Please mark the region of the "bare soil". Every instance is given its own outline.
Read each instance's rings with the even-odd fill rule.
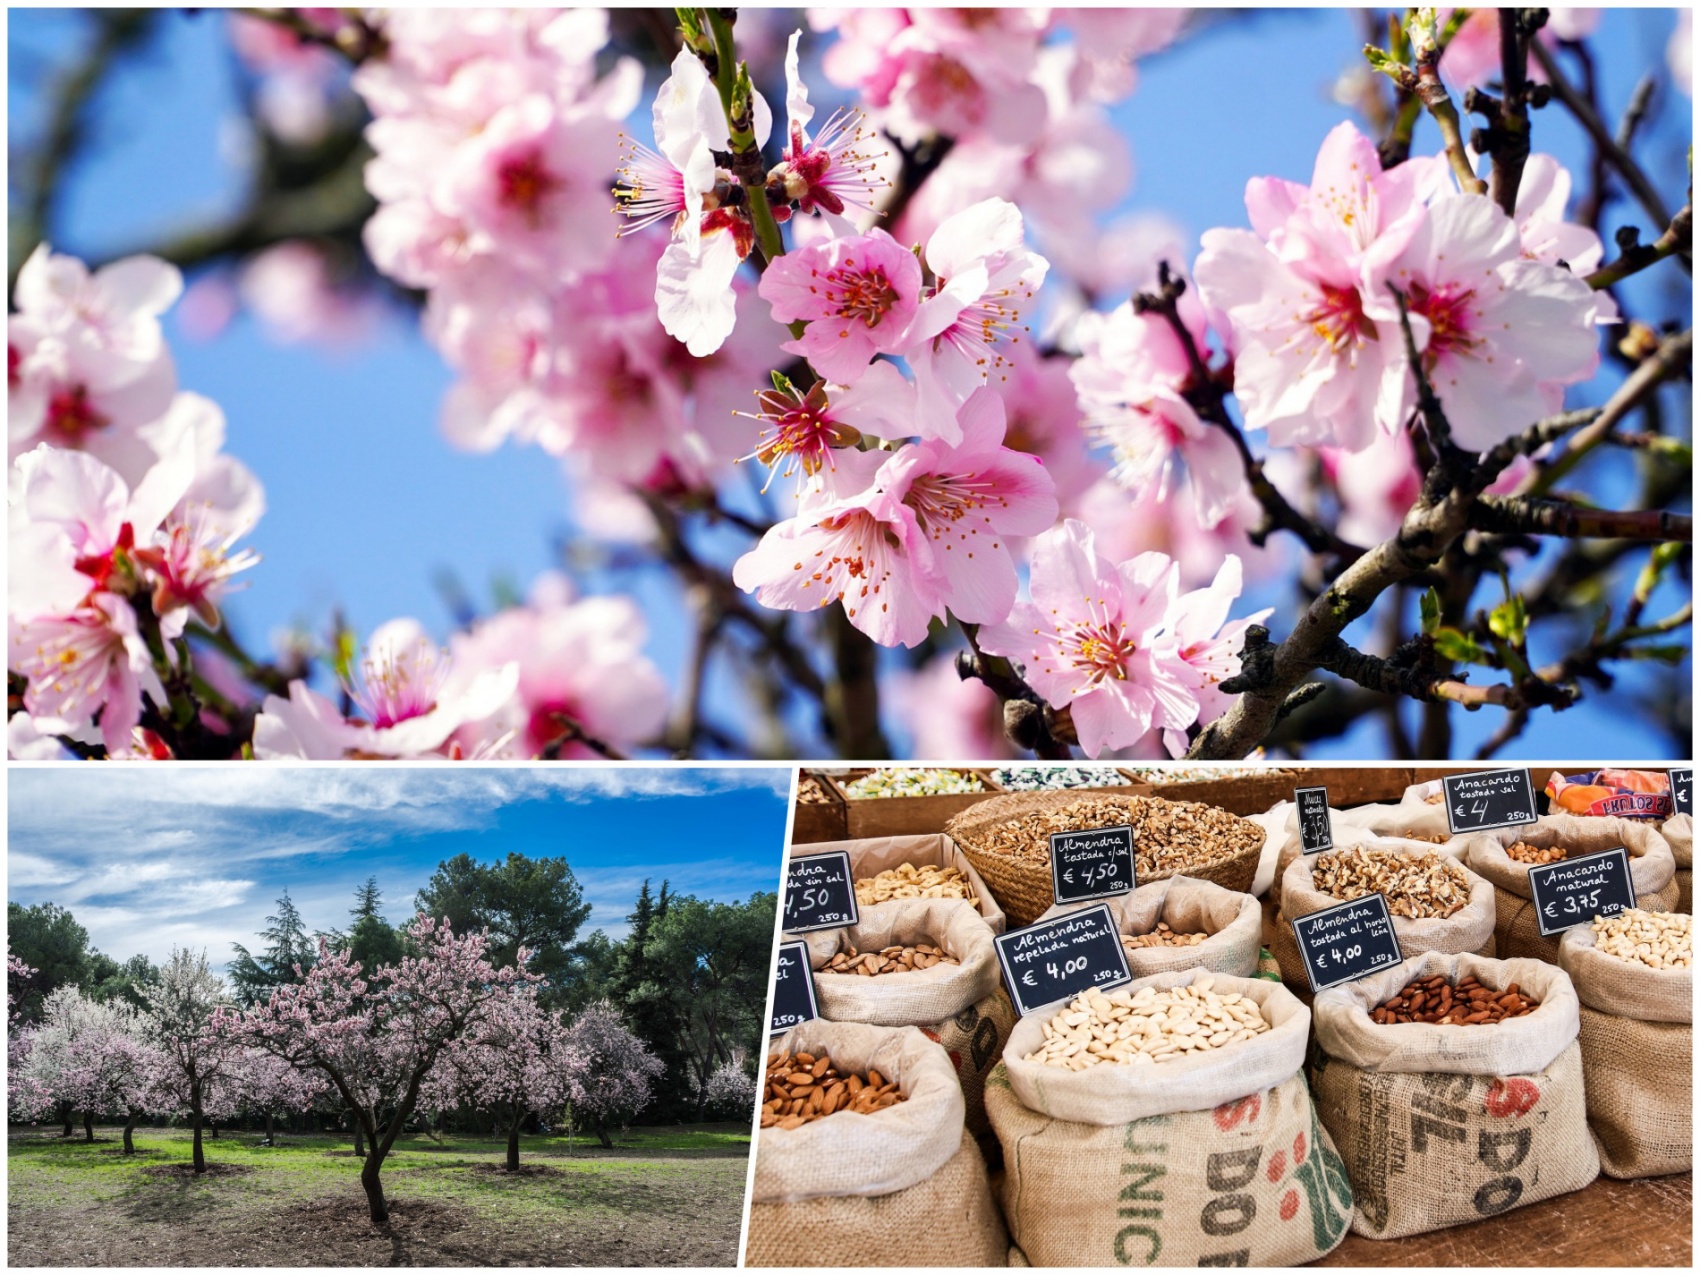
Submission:
[[[358,1179],[358,1161],[327,1156],[339,1139],[330,1135],[280,1137],[277,1149],[258,1146],[259,1135],[226,1134],[207,1148],[209,1174],[188,1173],[188,1135],[181,1130],[139,1129],[134,1158],[15,1126],[9,1144],[9,1263],[18,1266],[721,1266],[735,1263],[744,1187],[748,1131],[631,1130],[612,1152],[590,1142],[540,1137],[523,1139],[521,1172],[505,1173],[501,1141],[457,1138],[400,1142],[384,1167],[391,1217],[382,1227],[371,1224]]]

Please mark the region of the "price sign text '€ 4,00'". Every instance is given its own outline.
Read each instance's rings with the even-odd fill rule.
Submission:
[[[1006,983],[1019,1014],[1025,1015],[1054,1002],[1071,998],[1092,987],[1107,988],[1130,980],[1132,976],[1116,923],[1107,905],[1099,904],[995,937],[994,942]]]
[[[1399,964],[1403,960],[1385,897],[1378,893],[1350,900],[1290,920],[1313,991],[1355,980]]]

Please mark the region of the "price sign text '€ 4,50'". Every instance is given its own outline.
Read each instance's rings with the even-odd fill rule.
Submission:
[[[1060,832],[1049,835],[1054,899],[1059,904],[1116,896],[1132,891],[1137,886],[1134,853],[1134,834],[1131,825]]]
[[[1005,981],[1019,1014],[1025,1015],[1052,1002],[1069,999],[1091,987],[1105,988],[1129,981],[1132,977],[1115,920],[1106,904],[1071,912],[997,937],[994,941]]]
[[[848,851],[792,856],[788,866],[784,905],[784,929],[788,934],[856,925],[859,917]]]

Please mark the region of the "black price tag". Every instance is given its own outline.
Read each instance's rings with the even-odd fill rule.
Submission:
[[[784,928],[789,934],[855,925],[859,918],[848,852],[838,851],[790,858],[788,867],[785,896]]]
[[[770,1022],[770,1035],[780,1034],[802,1023],[819,1017],[819,1010],[806,943],[799,941],[780,945],[777,958],[772,1016]]]
[[[1498,770],[1443,777],[1442,781],[1450,833],[1456,834],[1533,823],[1537,817],[1533,790],[1527,770]]]
[[[1540,935],[1549,936],[1600,917],[1611,916],[1636,905],[1627,851],[1622,847],[1603,852],[1529,868],[1528,874]]]
[[[1056,833],[1050,835],[1054,898],[1057,903],[1071,903],[1123,894],[1136,888],[1133,829],[1125,826]]]
[[[997,936],[994,940],[1006,984],[1020,1016],[1053,1002],[1070,998],[1091,987],[1107,988],[1129,981],[1132,977],[1114,918],[1106,905],[1098,905]]]
[[[1385,897],[1377,892],[1292,919],[1292,925],[1313,991],[1356,980],[1399,964],[1403,960]]]
[[[1670,794],[1673,804],[1673,813],[1692,815],[1692,769],[1673,769],[1669,771]]]
[[[1297,816],[1303,854],[1307,855],[1333,849],[1331,821],[1326,787],[1296,788]]]

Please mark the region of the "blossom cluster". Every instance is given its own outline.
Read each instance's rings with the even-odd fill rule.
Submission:
[[[188,653],[182,639],[191,618],[216,628],[220,602],[258,555],[236,546],[264,513],[264,490],[245,466],[222,451],[226,423],[217,405],[182,390],[158,318],[182,292],[179,271],[156,258],[131,257],[90,272],[82,262],[41,245],[20,270],[8,327],[9,392],[8,509],[10,584],[8,595],[9,671],[25,680],[21,711],[7,722],[12,753],[59,752],[49,735],[104,747],[110,756],[151,755],[158,740],[140,728],[144,695],[160,707],[167,702],[160,675],[183,669]]]
[[[251,747],[259,758],[486,756],[587,755],[568,728],[621,748],[646,741],[661,729],[667,710],[666,683],[641,652],[648,633],[636,605],[623,597],[578,597],[566,579],[550,573],[537,580],[526,604],[480,620],[443,649],[411,618],[382,624],[342,674],[354,716],[300,679],[259,701],[246,679],[214,650],[190,645],[191,622],[217,631],[221,604],[260,555],[238,543],[257,525],[266,503],[259,479],[223,449],[227,423],[217,404],[181,389],[159,319],[182,291],[179,271],[156,258],[129,258],[95,270],[42,246],[21,270],[9,319],[9,671],[24,682],[20,708],[8,720],[8,750],[14,757],[59,758],[65,740],[118,757],[167,757],[172,750],[145,715],[169,713],[167,684],[197,684],[201,707],[194,725],[214,737],[233,737],[244,715],[253,715]]]

